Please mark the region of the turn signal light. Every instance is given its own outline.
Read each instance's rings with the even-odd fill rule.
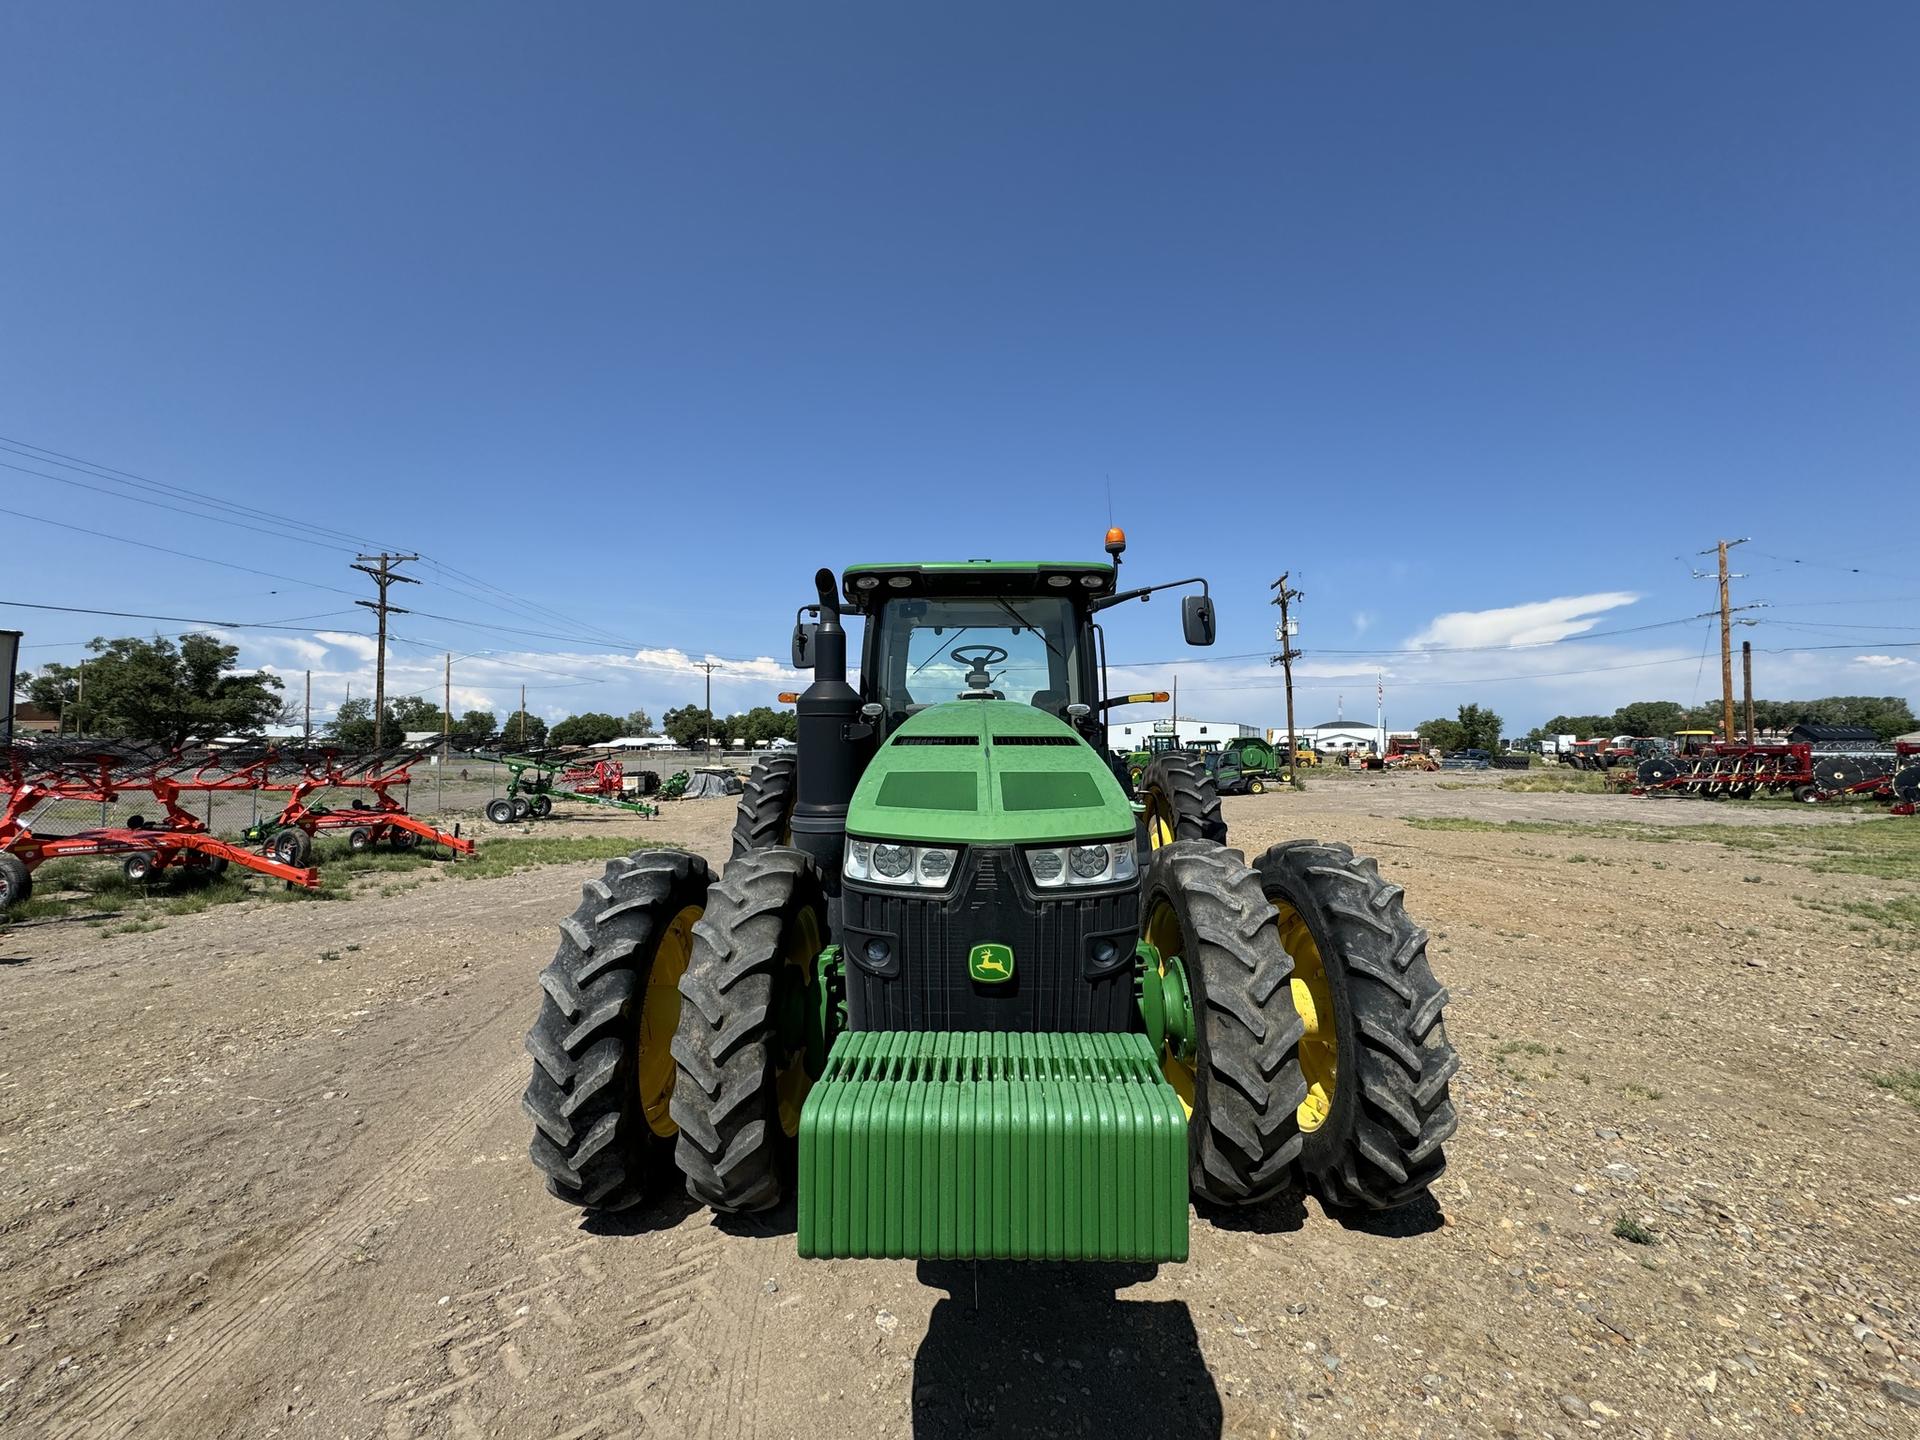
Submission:
[[[784,704],[796,704],[799,697],[798,692],[780,692],[776,697],[778,702]]]

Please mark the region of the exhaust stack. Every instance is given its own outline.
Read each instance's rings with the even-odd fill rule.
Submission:
[[[858,778],[858,745],[851,732],[859,714],[860,695],[847,681],[847,636],[843,628],[835,572],[822,567],[814,576],[820,609],[815,637],[814,681],[796,700],[799,763],[792,829],[794,846],[809,854],[821,870],[830,895],[838,896],[848,809]]]

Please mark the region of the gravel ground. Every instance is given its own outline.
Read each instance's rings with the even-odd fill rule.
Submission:
[[[535,1011],[535,977],[590,865],[368,888],[349,903],[228,905],[135,934],[47,921],[0,932],[0,1435],[600,1437],[654,1435],[1670,1436],[1920,1434],[1920,1147],[1913,1104],[1872,1077],[1920,1070],[1913,934],[1872,907],[1920,895],[1917,880],[1818,871],[1791,846],[1762,853],[1703,837],[1758,823],[1817,839],[1852,813],[1502,791],[1496,777],[1322,775],[1305,792],[1228,800],[1234,843],[1248,849],[1307,834],[1375,853],[1433,935],[1434,966],[1451,988],[1460,1129],[1434,1203],[1359,1224],[1295,1204],[1194,1224],[1191,1262],[1156,1268],[799,1262],[788,1211],[725,1226],[673,1197],[617,1221],[582,1220],[545,1195],[525,1158],[523,1031]],[[688,801],[651,823],[606,811],[547,822],[539,834],[632,835],[723,856],[729,804]]]

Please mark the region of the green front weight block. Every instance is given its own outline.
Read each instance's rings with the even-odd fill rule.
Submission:
[[[800,1129],[798,1240],[802,1257],[1034,1259],[1173,1262],[1189,1254],[1186,1115],[1146,1037],[1137,1033],[869,1032],[839,1035],[803,1108]]]

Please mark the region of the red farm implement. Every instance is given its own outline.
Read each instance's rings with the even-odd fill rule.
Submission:
[[[318,888],[316,871],[270,858],[214,836],[181,802],[186,794],[258,788],[264,759],[234,768],[147,747],[115,742],[54,739],[10,747],[0,785],[0,912],[30,896],[33,872],[48,859],[120,854],[127,878],[141,884],[170,869],[215,876],[234,864],[306,888]],[[56,834],[34,824],[52,802],[74,801],[111,807],[141,794],[154,799],[158,817],[131,816],[121,825],[103,824]]]
[[[1862,797],[1908,804],[1920,798],[1920,766],[1914,762],[1920,746],[1908,744],[1886,747],[1869,732],[1843,727],[1800,726],[1785,742],[1759,744],[1715,742],[1684,736],[1674,755],[1645,758],[1637,768],[1633,793],[1723,799],[1785,793],[1808,804]],[[1902,775],[1914,796],[1901,795]]]
[[[303,864],[310,858],[314,840],[324,831],[345,831],[350,850],[358,853],[384,843],[397,850],[410,850],[423,842],[444,848],[453,857],[473,853],[473,842],[410,815],[403,800],[392,792],[410,785],[412,768],[433,748],[430,744],[393,747],[356,756],[323,750],[283,758],[276,767],[279,773],[265,780],[258,788],[287,795],[287,801],[275,815],[250,827],[245,837],[284,863]],[[365,791],[368,798],[354,797],[345,809],[336,809],[317,802],[317,797],[336,790]]]

